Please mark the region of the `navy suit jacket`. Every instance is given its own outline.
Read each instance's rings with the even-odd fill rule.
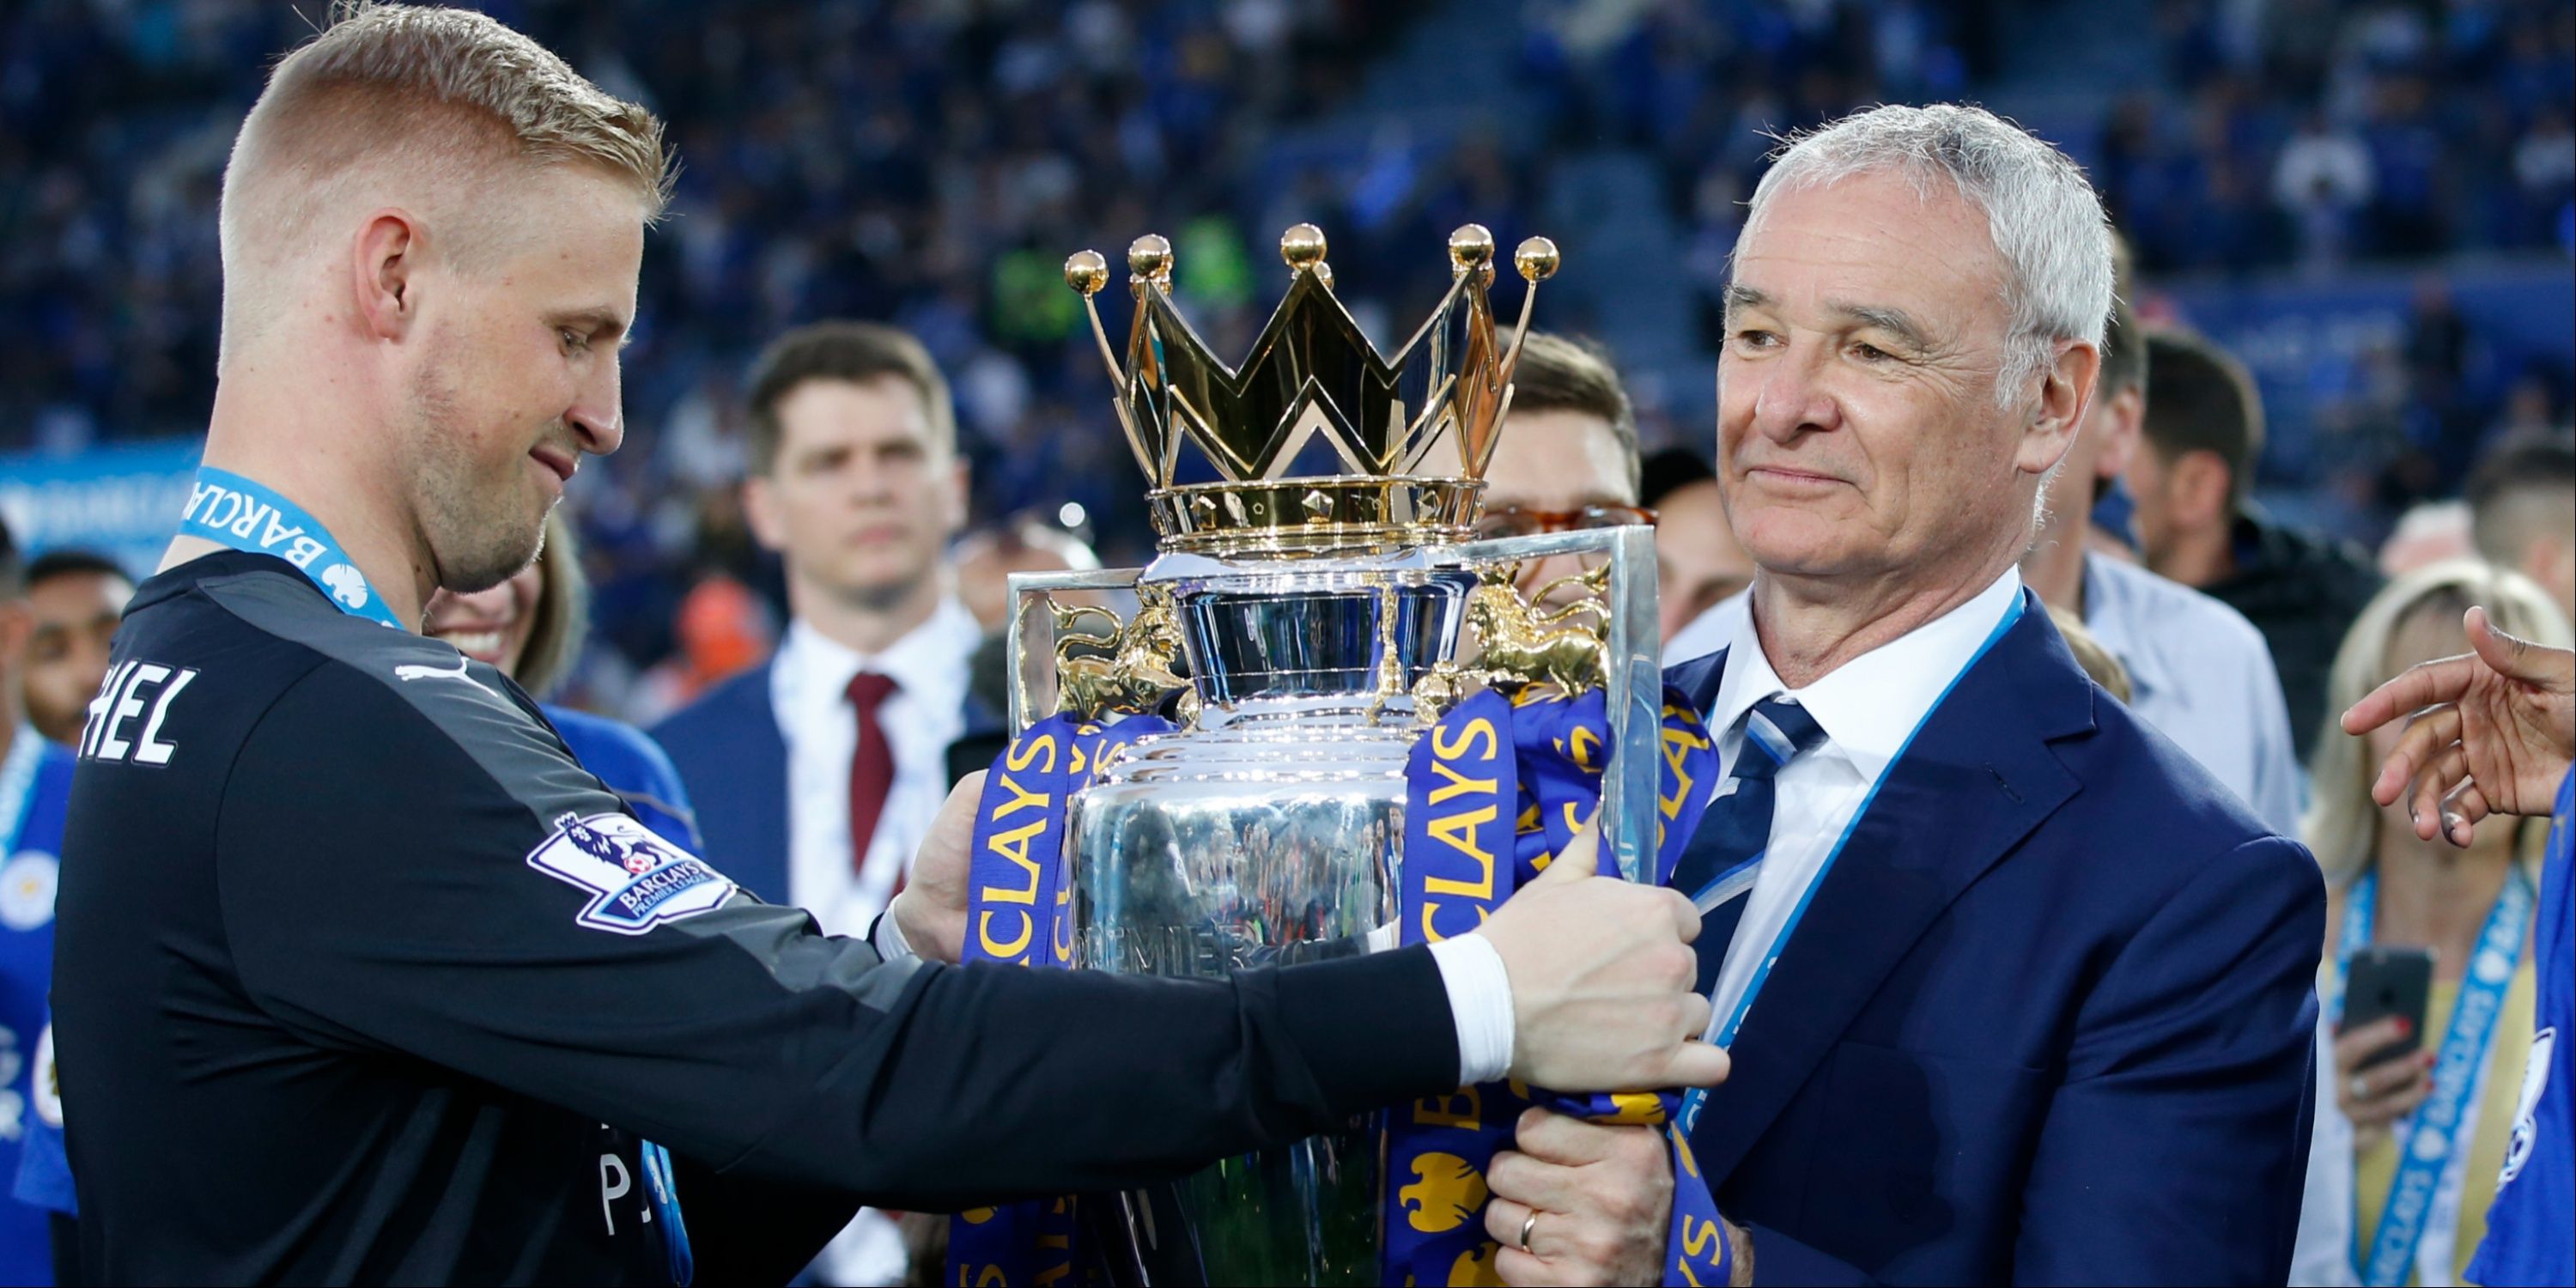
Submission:
[[[766,903],[789,905],[789,822],[787,748],[770,699],[773,660],[720,682],[649,731],[674,762],[696,811],[695,821],[705,847],[702,858]],[[971,695],[965,702],[962,742],[991,739],[1001,728],[1000,718]]]
[[[1758,1283],[2283,1283],[2290,1263],[2309,1142],[2315,971],[2323,940],[2323,878],[2303,847],[2268,832],[2229,792],[2085,677],[2035,598],[2018,620],[1960,679],[1893,766],[1782,952],[1732,1048],[1732,1075],[1709,1099],[1692,1143],[1723,1214],[1751,1230]],[[1722,652],[1666,673],[1703,712],[1713,703],[1726,659]],[[1744,906],[1741,898],[1712,914],[1698,944],[1705,990]]]
[[[705,860],[766,903],[789,905],[788,882],[789,809],[787,794],[787,748],[771,702],[771,661],[722,681],[649,730],[677,768],[694,806]]]

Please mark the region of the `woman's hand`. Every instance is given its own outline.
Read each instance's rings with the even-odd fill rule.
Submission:
[[[2364,1059],[2407,1036],[2412,1023],[2404,1016],[2390,1016],[2338,1034],[2333,1046],[2338,1109],[2353,1123],[2355,1150],[2369,1147],[2387,1134],[2392,1123],[2414,1110],[2430,1093],[2435,1052],[2417,1049],[2364,1066]]]

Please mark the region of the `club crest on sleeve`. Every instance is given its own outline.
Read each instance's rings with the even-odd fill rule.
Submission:
[[[579,925],[618,934],[637,935],[663,924],[706,912],[722,904],[736,886],[707,864],[623,813],[604,813],[581,817],[565,815],[545,842],[527,856],[529,866],[595,895],[575,919]]]

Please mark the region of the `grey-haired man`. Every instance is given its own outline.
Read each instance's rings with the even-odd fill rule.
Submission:
[[[1667,674],[1709,717],[1725,778],[1675,877],[1708,918],[1698,946],[1732,1076],[1684,1119],[1722,1222],[1684,1221],[1683,1248],[1728,1239],[1737,1283],[2281,1282],[2293,1243],[2310,1105],[2311,976],[2323,930],[2323,885],[2307,853],[2266,829],[2228,789],[2088,681],[2018,575],[2042,489],[2088,414],[2112,290],[2111,247],[2098,200],[2074,164],[2025,131],[1974,107],[1874,108],[1791,142],[1756,192],[1734,264],[1719,381],[1718,477],[1733,529],[1758,566],[1749,607],[1724,650]],[[1652,1135],[1532,1112],[1489,1173],[1499,1272],[1510,1283],[1651,1282],[1661,1279],[1675,1179]]]

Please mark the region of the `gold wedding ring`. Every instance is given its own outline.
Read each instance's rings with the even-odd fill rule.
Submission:
[[[1519,1249],[1525,1253],[1531,1253],[1531,1239],[1538,1213],[1533,1209],[1526,1216],[1519,1233],[1518,1240]]]

